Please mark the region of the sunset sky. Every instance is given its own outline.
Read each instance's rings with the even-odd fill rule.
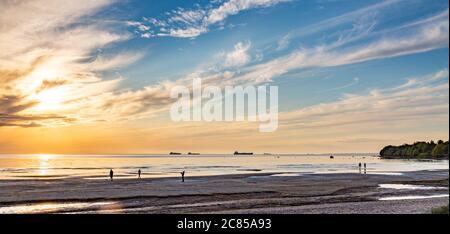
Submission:
[[[447,0],[366,0],[219,0],[207,1],[69,0],[0,0],[0,153],[130,154],[179,152],[230,153],[236,150],[260,152],[288,153],[377,152],[385,145],[408,143],[421,140],[449,140],[449,8]],[[271,133],[258,132],[259,123],[243,122],[172,122],[168,108],[175,100],[170,98],[171,87],[190,83],[193,78],[200,78],[212,85],[277,85],[279,89],[279,129]]]

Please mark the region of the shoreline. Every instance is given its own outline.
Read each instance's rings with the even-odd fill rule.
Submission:
[[[434,171],[424,171],[404,172],[400,175],[360,174],[356,173],[316,174],[302,174],[298,176],[272,176],[279,173],[255,173],[219,176],[199,176],[187,177],[184,184],[177,177],[165,178],[125,179],[112,181],[102,180],[89,180],[77,178],[72,178],[56,180],[0,180],[0,213],[5,210],[17,208],[25,209],[23,213],[201,213],[254,212],[258,213],[271,212],[319,212],[321,206],[323,211],[345,211],[349,209],[348,205],[362,206],[366,201],[368,206],[376,204],[403,204],[404,211],[411,210],[411,205],[420,206],[430,206],[430,201],[435,201],[436,205],[448,202],[448,198],[429,198],[426,202],[396,201],[379,201],[380,197],[411,196],[426,196],[440,194],[448,194],[448,170],[438,170]],[[380,189],[380,184],[403,184],[427,186],[431,189],[404,190],[398,189]]]

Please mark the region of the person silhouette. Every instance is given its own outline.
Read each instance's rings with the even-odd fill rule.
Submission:
[[[367,166],[365,162],[364,165],[364,174],[366,174]]]
[[[359,173],[361,174],[362,165],[363,164],[359,163]]]
[[[141,170],[139,168],[138,173],[138,178],[141,178]]]
[[[184,178],[185,174],[185,171],[183,171],[180,173],[182,177],[182,182],[186,181],[185,180]]]
[[[110,169],[110,173],[109,174],[111,182],[112,180],[113,182],[113,175],[114,173],[112,169]]]

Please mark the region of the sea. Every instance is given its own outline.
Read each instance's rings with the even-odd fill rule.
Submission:
[[[449,160],[411,160],[383,159],[373,154],[354,154],[333,154],[332,158],[330,154],[318,154],[240,155],[213,154],[199,155],[71,155],[37,154],[24,155],[16,154],[0,154],[0,180],[47,179],[81,178],[86,179],[108,179],[110,169],[114,170],[114,179],[127,179],[136,177],[139,169],[142,173],[141,177],[150,178],[178,177],[183,170],[190,176],[208,176],[238,174],[273,173],[275,175],[286,176],[313,173],[359,173],[359,163],[362,163],[362,173],[364,173],[364,162],[366,166],[366,174],[388,174],[395,175],[407,171],[436,170],[449,169]]]

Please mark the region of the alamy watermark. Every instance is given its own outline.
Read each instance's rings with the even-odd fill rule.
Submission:
[[[226,86],[222,89],[217,86],[208,86],[202,87],[202,80],[199,78],[193,79],[192,90],[188,87],[184,86],[176,86],[171,89],[171,98],[178,99],[170,108],[170,113],[172,121],[180,122],[181,121],[205,121],[209,122],[216,121],[241,121],[260,122],[259,129],[260,132],[274,132],[278,127],[278,87],[265,85],[257,86]]]

